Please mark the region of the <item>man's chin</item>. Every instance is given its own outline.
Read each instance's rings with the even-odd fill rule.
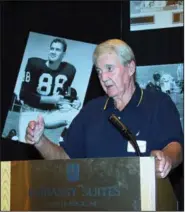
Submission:
[[[57,60],[52,60],[50,59],[48,60],[50,64],[52,64]]]
[[[117,94],[112,92],[107,92],[107,95],[111,98],[113,98],[117,96]]]

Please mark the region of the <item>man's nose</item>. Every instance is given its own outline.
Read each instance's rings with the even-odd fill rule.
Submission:
[[[52,48],[51,53],[56,53],[56,51],[57,50],[53,49]]]
[[[103,82],[107,81],[108,77],[108,72],[102,72],[101,75],[101,79]]]

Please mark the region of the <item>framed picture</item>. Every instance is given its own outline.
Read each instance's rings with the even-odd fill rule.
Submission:
[[[151,90],[156,91],[163,92],[169,95],[175,104],[179,112],[182,126],[184,129],[184,110],[183,106],[184,98],[184,75],[183,64],[181,63],[179,64],[171,64],[161,65],[143,66],[139,66],[137,67],[136,76],[136,80],[142,88],[150,89]]]
[[[55,36],[47,35],[34,32],[30,32],[28,38],[16,83],[12,99],[12,103],[9,109],[2,136],[16,141],[25,142],[25,134],[29,121],[33,120],[37,120],[39,114],[44,118],[45,126],[45,135],[54,142],[58,144],[63,141],[64,133],[69,126],[71,122],[78,113],[83,105],[93,65],[92,62],[92,55],[96,45],[94,44],[62,38]]]
[[[143,0],[139,1],[130,1],[130,31],[146,30],[164,28],[179,27],[183,26],[183,13],[184,15],[183,1],[173,1],[169,0],[165,1],[146,1]]]

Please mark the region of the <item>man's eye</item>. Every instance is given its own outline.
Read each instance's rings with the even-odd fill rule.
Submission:
[[[107,70],[110,72],[113,71],[113,66],[107,66]]]
[[[97,69],[96,70],[97,74],[99,75],[101,72],[101,70]]]
[[[56,50],[59,52],[61,52],[61,49],[57,48]]]

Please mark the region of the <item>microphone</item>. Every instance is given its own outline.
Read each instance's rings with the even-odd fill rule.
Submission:
[[[136,152],[137,156],[141,156],[140,150],[138,144],[137,144],[135,136],[131,133],[129,129],[121,122],[115,114],[112,114],[109,118],[109,120],[120,132],[130,143],[131,141],[131,143],[134,148]]]

